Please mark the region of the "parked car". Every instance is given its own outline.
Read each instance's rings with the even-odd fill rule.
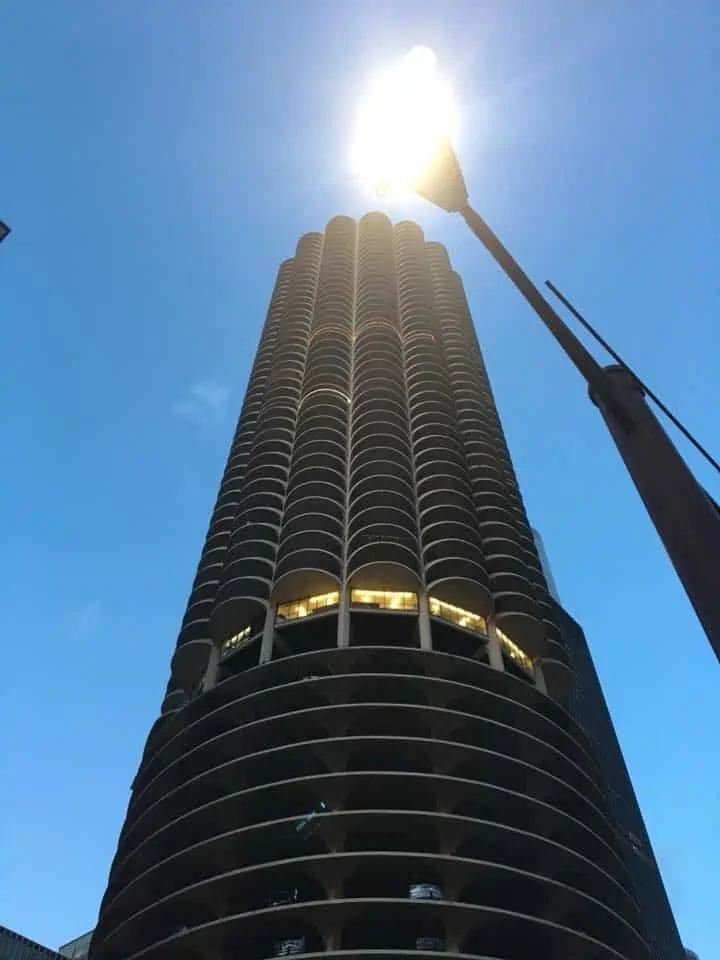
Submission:
[[[328,810],[327,804],[321,800],[303,817],[295,824],[295,832],[303,837],[309,836],[313,831],[315,825],[314,823],[319,813]]]
[[[431,951],[444,951],[445,947],[444,940],[439,937],[417,937],[415,943],[416,950]]]
[[[287,938],[276,942],[273,946],[273,956],[277,957],[288,956],[296,954],[300,954],[306,952],[306,937],[295,937],[293,938]]]
[[[412,900],[427,900],[429,899],[440,900],[444,899],[442,888],[438,884],[425,882],[411,884],[409,888],[409,898]]]
[[[275,892],[266,900],[266,906],[270,907],[281,906],[298,902],[299,892],[297,888],[286,889]]]

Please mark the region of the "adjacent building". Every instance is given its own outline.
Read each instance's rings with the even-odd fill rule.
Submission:
[[[85,960],[89,955],[93,930],[86,933],[59,947],[58,951],[61,956],[70,960]]]
[[[532,528],[533,537],[541,566],[546,582],[549,594],[558,604],[561,602],[553,574],[545,548],[543,539],[539,532],[534,528]]]
[[[91,960],[227,960],[342,952],[346,958],[447,954],[541,960],[683,959],[682,946],[640,899],[628,847],[628,829],[645,845],[644,831],[617,805],[612,771],[573,690],[582,669],[581,645],[548,590],[462,287],[442,245],[426,242],[419,226],[371,213],[358,222],[341,216],[299,242],[294,257],[281,264],[172,662],[160,716],[148,735],[92,943]]]
[[[54,951],[35,942],[4,926],[0,926],[0,960],[59,960],[59,954]]]
[[[623,840],[624,855],[633,884],[634,893],[643,921],[645,934],[656,960],[676,955],[680,944],[679,935],[651,843],[649,838],[584,632],[580,626],[561,605],[543,541],[537,530],[532,530],[551,597],[553,619],[560,629],[573,671],[573,686],[566,706],[590,741],[605,785],[607,800],[619,833]],[[686,950],[691,960],[694,955]]]
[[[643,924],[644,935],[651,947],[655,960],[682,955],[681,941],[649,838],[583,630],[559,604],[553,604],[554,619],[558,623],[573,670],[574,683],[567,705],[568,711],[587,736],[598,764],[605,788],[606,802],[622,842],[621,848]]]

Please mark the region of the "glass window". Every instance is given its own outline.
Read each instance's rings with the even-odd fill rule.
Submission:
[[[352,589],[351,594],[351,604],[355,606],[363,606],[384,609],[404,611],[415,611],[418,607],[417,595],[412,592]]]
[[[499,628],[496,627],[496,633],[503,649],[511,659],[517,663],[527,672],[531,675],[534,675],[533,662],[530,657]]]
[[[339,602],[339,592],[323,594],[279,604],[277,610],[277,618],[283,620],[291,620],[305,617],[333,606],[337,606]]]
[[[225,657],[238,648],[243,645],[249,640],[252,630],[251,626],[248,625],[234,635],[226,639],[223,643],[221,649],[221,657]]]
[[[485,617],[433,597],[429,597],[429,608],[430,614],[449,621],[467,630],[483,633],[487,633],[487,625]]]

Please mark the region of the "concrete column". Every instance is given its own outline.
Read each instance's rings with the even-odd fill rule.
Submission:
[[[469,917],[463,916],[452,919],[453,923],[449,926],[445,947],[445,951],[453,953],[461,953],[463,945],[470,933],[473,925]],[[528,956],[533,955],[528,951]]]
[[[269,662],[272,658],[276,610],[274,602],[268,605],[261,644],[259,663],[264,663]]]
[[[327,925],[323,924],[320,928],[325,947],[325,952],[334,952],[340,948],[341,940],[341,931],[334,925],[328,922]]]
[[[437,794],[437,812],[450,814],[454,810],[466,791],[466,788],[458,786],[453,783],[444,783],[440,787]]]
[[[213,642],[210,652],[203,682],[203,692],[207,692],[214,687],[217,681],[217,676],[220,657],[220,651],[217,645]]]
[[[444,823],[440,829],[440,835],[439,854],[446,856],[453,856],[459,844],[460,831],[456,826],[450,823]]]
[[[343,824],[328,818],[321,818],[322,836],[326,842],[330,853],[336,853],[340,852],[344,845],[346,833],[346,829]]]
[[[418,598],[419,604],[419,625],[420,647],[425,650],[433,650],[428,597],[427,592],[423,590],[419,594]]]
[[[346,583],[340,591],[340,598],[338,610],[338,628],[337,643],[338,647],[348,647],[350,644],[350,590]]]
[[[504,672],[504,664],[501,645],[496,630],[494,619],[492,616],[487,619],[488,633],[488,655],[490,664],[493,669]]]

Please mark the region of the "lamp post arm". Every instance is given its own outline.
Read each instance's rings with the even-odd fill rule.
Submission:
[[[600,409],[612,436],[718,659],[720,652],[720,515],[717,506],[700,486],[645,402],[643,389],[631,371],[621,366],[603,369],[570,330],[477,212],[467,204],[456,208],[470,228],[532,307],[589,385],[591,397]]]
[[[616,422],[629,432],[633,429],[632,419],[616,398],[611,386],[608,382],[603,369],[568,327],[483,219],[468,203],[467,204],[458,211],[468,226],[489,252],[514,285],[530,304],[596,396],[602,399],[615,418]]]

